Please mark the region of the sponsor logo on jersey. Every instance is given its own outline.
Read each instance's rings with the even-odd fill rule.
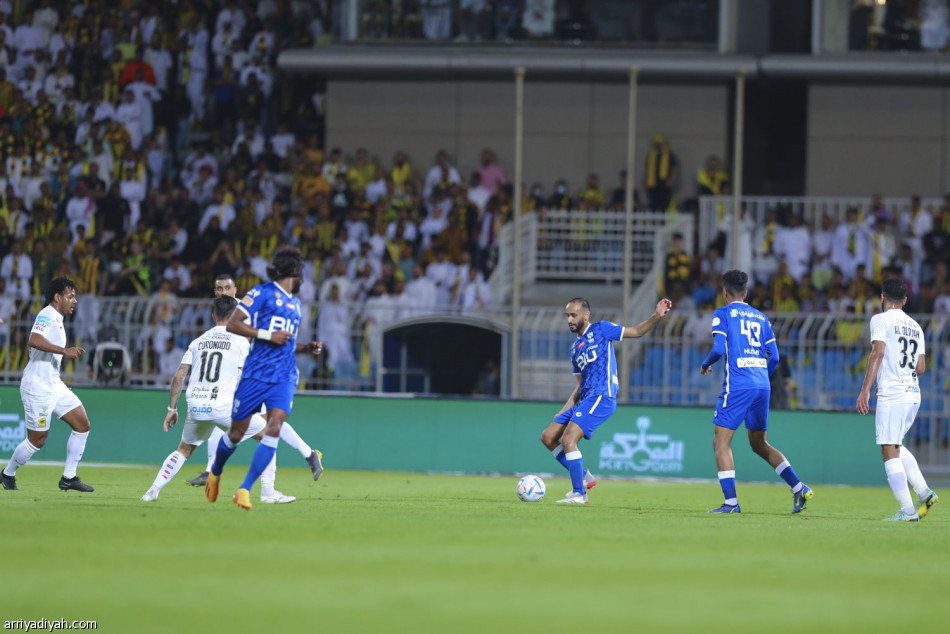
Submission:
[[[194,414],[209,414],[213,412],[213,408],[209,405],[205,405],[201,406],[192,406],[190,411]]]
[[[589,349],[586,353],[578,354],[575,361],[579,369],[583,371],[587,365],[591,363],[597,359],[597,354],[596,350]]]
[[[0,454],[11,454],[22,441],[26,439],[27,433],[24,419],[18,414],[2,413],[0,416]]]
[[[583,340],[581,340],[577,345],[577,349],[580,350],[581,350],[585,347],[587,342]]]
[[[46,427],[47,423],[47,418],[45,417],[40,417],[38,420],[38,427]]]
[[[250,295],[250,293],[243,298],[242,297],[241,304],[242,304],[249,307],[253,304],[253,300]]]
[[[602,443],[599,458],[599,469],[603,471],[650,473],[679,473],[683,471],[685,442],[672,440],[668,434],[648,434],[651,423],[650,417],[639,417],[636,424],[639,430],[637,433],[615,433],[612,440]]]
[[[736,309],[732,309],[731,311],[730,309],[730,317],[736,317],[738,316],[738,312]]]
[[[270,326],[266,329],[272,331],[282,330],[289,332],[296,337],[297,331],[297,325],[290,320],[284,317],[276,315],[272,315],[271,317]]]

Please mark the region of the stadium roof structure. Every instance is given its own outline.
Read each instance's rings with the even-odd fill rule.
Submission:
[[[694,83],[717,83],[731,80],[743,69],[749,79],[757,76],[841,83],[883,82],[888,83],[950,83],[950,56],[904,55],[865,53],[830,55],[739,55],[702,52],[663,52],[629,49],[581,49],[577,47],[438,47],[414,45],[381,45],[353,44],[314,49],[289,49],[280,54],[277,65],[288,72],[321,74],[334,79],[508,79],[518,67],[525,67],[528,77],[568,81],[582,79],[623,82],[628,80],[631,67],[637,66],[641,81],[682,81]]]

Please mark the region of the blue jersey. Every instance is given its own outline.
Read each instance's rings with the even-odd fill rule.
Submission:
[[[619,387],[616,356],[613,341],[622,341],[623,327],[607,321],[590,323],[582,335],[575,340],[571,347],[571,356],[574,374],[582,377],[579,397],[581,401],[593,397],[602,396],[607,398],[616,399]]]
[[[249,316],[251,327],[271,331],[287,331],[293,335],[283,346],[257,339],[253,340],[242,374],[242,378],[250,378],[266,383],[290,382],[295,385],[300,377],[295,358],[296,350],[296,338],[301,318],[301,309],[299,300],[274,282],[270,282],[256,286],[247,293],[237,307]]]
[[[725,355],[725,371],[722,395],[727,395],[733,391],[756,389],[770,389],[769,376],[780,359],[773,331],[769,320],[762,312],[742,302],[734,302],[715,311],[712,323],[712,332],[714,336],[714,349],[703,365],[710,365],[718,359],[717,353]]]

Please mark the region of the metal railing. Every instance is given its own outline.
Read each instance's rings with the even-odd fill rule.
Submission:
[[[619,283],[623,277],[624,213],[620,211],[578,211],[556,210],[540,214],[533,212],[524,214],[521,230],[522,285],[544,281],[554,281]],[[659,212],[637,212],[634,217],[632,267],[634,285],[648,280],[650,289],[663,270],[666,248],[673,233],[693,234],[695,221],[691,215]],[[509,303],[513,277],[513,223],[502,226],[498,239],[498,261],[489,281],[496,303]],[[692,241],[686,241],[686,250],[691,251]]]

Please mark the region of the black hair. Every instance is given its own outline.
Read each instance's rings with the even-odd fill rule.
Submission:
[[[232,297],[226,295],[222,295],[213,299],[212,310],[212,314],[216,322],[217,321],[223,321],[229,318],[231,314],[237,307],[237,300]]]
[[[267,267],[267,275],[274,281],[290,277],[300,277],[304,257],[298,248],[289,245],[285,245],[278,248],[274,253],[272,258],[271,265]]]
[[[220,273],[222,274],[218,274],[215,278],[215,281],[234,280],[234,276],[232,274],[228,273]]]
[[[722,274],[723,286],[726,292],[732,297],[741,298],[747,289],[748,279],[747,273],[734,269]]]
[[[883,281],[882,288],[882,292],[887,299],[894,302],[901,302],[906,298],[908,289],[904,280],[897,277],[891,277]]]
[[[64,294],[67,289],[72,288],[75,292],[76,288],[76,285],[74,281],[64,276],[51,280],[46,288],[45,297],[47,305],[51,304],[54,300],[55,295],[60,294],[60,295]]]
[[[580,303],[582,310],[590,312],[590,305],[587,299],[579,297],[577,297],[570,300],[567,304],[576,303]]]

